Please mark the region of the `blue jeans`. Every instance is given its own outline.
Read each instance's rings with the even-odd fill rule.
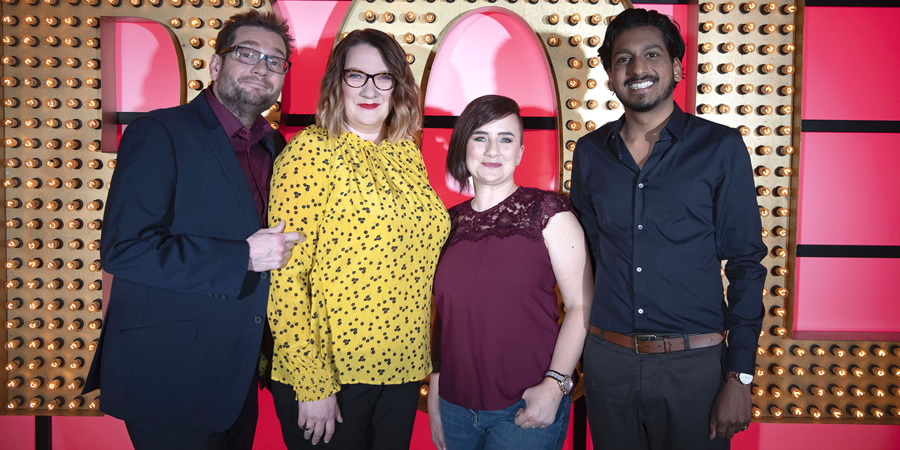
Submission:
[[[500,410],[490,411],[467,409],[448,402],[441,398],[439,403],[445,441],[448,450],[474,450],[478,449],[495,450],[503,449],[516,450],[533,449],[558,450],[562,448],[568,429],[571,400],[570,395],[564,395],[558,409],[555,421],[546,428],[523,429],[514,423],[516,411],[527,406],[523,398],[511,406]]]

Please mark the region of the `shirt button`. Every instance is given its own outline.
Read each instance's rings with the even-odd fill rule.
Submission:
[[[263,322],[262,316],[261,316],[258,315],[253,317],[253,320],[255,324],[259,324]]]
[[[644,184],[643,183],[639,183],[638,186],[638,187],[642,189],[644,186]]]
[[[643,225],[640,224],[637,226],[638,230],[643,230]]]
[[[267,279],[268,277],[268,272],[261,272],[260,274],[260,278],[263,279]]]
[[[642,272],[642,268],[641,267],[637,267],[636,270],[638,272]]]
[[[640,308],[637,310],[638,314],[643,314],[644,312],[645,311],[641,308]]]

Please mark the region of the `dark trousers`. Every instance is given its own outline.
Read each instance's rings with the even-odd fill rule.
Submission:
[[[272,382],[272,390],[276,412],[280,422],[285,443],[288,449],[343,450],[386,450],[409,449],[416,415],[420,383],[414,382],[397,385],[373,385],[359,384],[343,385],[337,395],[337,401],[344,423],[336,423],[336,429],[331,441],[327,444],[320,440],[318,444],[314,446],[304,438],[304,433],[298,423],[298,402],[291,387],[282,383]]]
[[[638,355],[632,350],[604,340],[589,333],[584,351],[584,369],[586,405],[591,435],[595,450],[678,450],[729,449],[730,440],[719,438],[709,440],[709,420],[711,408],[724,379],[724,344],[706,348],[663,354]]]
[[[249,389],[245,402],[234,424],[226,430],[219,432],[198,431],[166,428],[146,425],[125,420],[126,427],[135,450],[252,450],[258,416],[257,382],[255,378]],[[176,403],[179,399],[173,399]]]

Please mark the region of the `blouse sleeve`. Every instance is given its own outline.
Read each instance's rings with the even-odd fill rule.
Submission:
[[[276,159],[273,172],[268,214],[270,225],[274,225],[283,219],[286,223],[285,231],[298,231],[306,235],[306,240],[294,247],[290,258],[284,268],[272,271],[268,316],[275,343],[272,374],[273,380],[292,385],[299,401],[321,400],[340,390],[329,339],[324,300],[316,297],[309,275],[319,239],[319,222],[325,209],[331,189],[330,169],[333,143],[322,129],[311,127],[296,135]]]
[[[571,211],[574,213],[573,207],[568,197],[563,194],[548,191],[544,193],[541,203],[541,229],[545,229],[549,221],[554,215],[560,212]]]

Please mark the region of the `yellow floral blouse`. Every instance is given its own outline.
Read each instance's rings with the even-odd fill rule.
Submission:
[[[296,135],[275,161],[268,214],[271,226],[284,219],[287,231],[301,231],[307,240],[295,247],[285,268],[272,272],[268,316],[275,343],[271,379],[292,386],[300,401],[320,400],[337,392],[342,384],[399,384],[423,379],[431,370],[429,337],[432,284],[439,254],[449,231],[448,213],[430,185],[420,149],[411,141],[373,143],[347,131],[331,139],[325,129],[313,125]]]

